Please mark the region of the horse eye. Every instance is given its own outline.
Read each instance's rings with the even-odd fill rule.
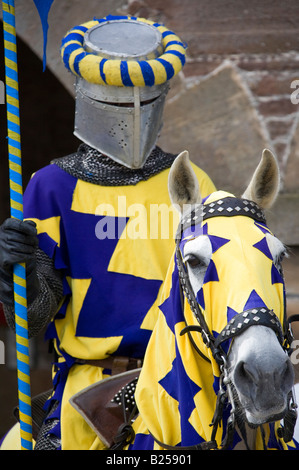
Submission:
[[[191,255],[187,255],[184,261],[192,268],[206,267],[206,266],[205,262],[201,259],[195,256],[195,255],[189,254]]]

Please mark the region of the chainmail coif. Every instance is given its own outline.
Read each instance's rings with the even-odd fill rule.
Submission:
[[[98,151],[83,143],[79,147],[77,152],[67,156],[53,160],[52,162],[68,173],[77,178],[90,183],[105,186],[120,186],[135,185],[139,182],[148,180],[151,177],[170,167],[177,155],[166,153],[158,147],[155,147],[142,168],[136,169],[130,169],[116,162],[110,158],[102,154]]]

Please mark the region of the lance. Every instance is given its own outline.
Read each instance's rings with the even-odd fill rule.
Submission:
[[[4,40],[5,71],[8,139],[9,167],[10,201],[11,217],[16,219],[23,220],[23,200],[22,177],[21,145],[20,130],[19,102],[17,56],[14,0],[2,0]],[[15,264],[13,270],[15,316],[16,338],[18,388],[19,413],[21,446],[21,450],[32,450],[32,430],[31,397],[29,356],[28,322],[27,315],[26,272],[25,263]]]

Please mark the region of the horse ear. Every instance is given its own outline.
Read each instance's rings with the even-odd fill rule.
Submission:
[[[261,208],[266,209],[271,207],[274,203],[279,191],[280,185],[280,176],[278,164],[276,159],[272,152],[268,149],[263,149],[262,158],[253,175],[251,181],[242,196],[242,198],[251,200],[257,203]]]
[[[168,180],[168,188],[169,194],[172,204],[179,207],[181,213],[183,210],[183,206],[187,204],[201,203],[201,198],[198,181],[190,163],[188,151],[182,151],[177,157],[173,163],[170,170]]]

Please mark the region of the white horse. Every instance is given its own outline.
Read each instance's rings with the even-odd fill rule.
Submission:
[[[281,263],[287,249],[267,228],[263,210],[272,207],[279,190],[279,171],[275,156],[266,149],[249,185],[240,199],[220,190],[202,201],[197,180],[190,164],[188,152],[181,153],[174,162],[169,175],[169,192],[172,203],[181,211],[181,221],[177,234],[175,261],[170,267],[162,292],[159,317],[148,346],[143,367],[137,385],[135,396],[139,413],[133,424],[127,422],[121,434],[124,438],[121,447],[132,449],[155,449],[268,448],[297,448],[292,438],[296,415],[292,391],[294,376],[293,368],[287,353],[291,339],[286,333],[285,293]]]
[[[261,424],[281,418],[286,412],[288,405],[288,397],[293,385],[294,377],[293,367],[289,358],[277,340],[277,336],[274,330],[266,326],[259,325],[257,320],[255,327],[246,329],[234,338],[227,360],[228,372],[227,380],[231,383],[245,414],[247,422],[254,427]],[[271,208],[279,191],[279,172],[275,156],[268,150],[264,150],[260,163],[255,172],[249,185],[243,194],[242,198],[256,202],[260,208],[267,209]],[[197,181],[189,163],[188,153],[185,152],[178,157],[173,166],[169,178],[169,191],[173,203],[181,208],[184,215],[184,206],[190,204],[201,204],[201,199]],[[186,243],[183,256],[186,263],[192,289],[196,293],[202,288],[207,270],[212,258],[212,247],[208,235],[202,235]],[[267,231],[265,249],[269,250],[275,266],[281,272],[281,262],[286,253],[286,247],[271,233]],[[263,269],[256,265],[255,270]],[[251,282],[249,277],[245,282]]]

